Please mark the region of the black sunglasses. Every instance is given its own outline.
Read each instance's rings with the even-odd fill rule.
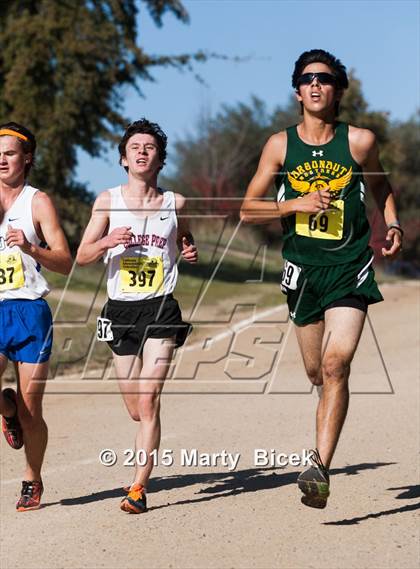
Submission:
[[[297,88],[301,85],[308,85],[312,83],[315,78],[319,81],[320,84],[325,85],[336,85],[336,77],[330,73],[324,72],[316,72],[312,73],[305,73],[300,76],[297,81]]]

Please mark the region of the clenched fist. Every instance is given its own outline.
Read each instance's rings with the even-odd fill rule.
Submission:
[[[16,229],[12,228],[9,224],[6,234],[6,242],[8,247],[18,246],[22,251],[28,253],[31,248],[31,243],[27,239],[24,232],[20,229]]]
[[[109,249],[113,248],[121,244],[128,245],[131,241],[134,234],[130,231],[131,227],[129,226],[122,227],[116,228],[104,238],[105,246]]]
[[[298,198],[296,201],[296,209],[298,212],[309,213],[317,213],[328,209],[332,198],[330,193],[328,189],[323,189],[315,192],[311,192],[302,198]]]

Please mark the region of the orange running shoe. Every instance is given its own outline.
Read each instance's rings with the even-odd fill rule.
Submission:
[[[23,434],[21,426],[17,416],[17,410],[16,393],[12,388],[7,388],[2,391],[3,396],[10,401],[15,405],[16,411],[12,417],[8,417],[2,416],[2,431],[5,437],[8,444],[14,449],[20,449],[23,445]]]
[[[121,501],[120,508],[122,510],[129,513],[138,514],[143,513],[147,511],[146,494],[143,486],[139,484],[134,484],[130,489],[126,497]]]
[[[40,507],[40,502],[42,494],[44,489],[43,486],[42,481],[22,481],[22,485],[21,496],[19,500],[16,505],[17,511],[24,511],[35,510]]]

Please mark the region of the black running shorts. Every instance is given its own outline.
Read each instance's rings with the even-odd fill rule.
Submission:
[[[141,355],[147,338],[166,338],[175,337],[176,348],[182,346],[192,329],[191,324],[184,322],[177,300],[170,294],[155,298],[139,301],[122,301],[109,299],[101,312],[101,318],[110,320],[113,339],[107,342],[113,352],[119,355]]]

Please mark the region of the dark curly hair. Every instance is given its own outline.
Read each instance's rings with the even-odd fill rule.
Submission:
[[[155,139],[157,144],[159,156],[163,168],[167,154],[166,150],[167,142],[167,137],[166,135],[157,123],[151,122],[144,118],[133,122],[127,127],[123,136],[118,146],[120,157],[119,163],[122,164],[122,158],[126,158],[126,146],[129,139],[136,134],[147,134],[152,135]],[[128,171],[128,167],[124,167],[126,171]]]
[[[345,66],[344,66],[340,60],[330,53],[321,49],[312,49],[314,50],[307,51],[301,54],[295,63],[295,65],[292,77],[292,84],[293,88],[297,89],[298,80],[304,69],[308,65],[312,63],[325,63],[331,70],[336,79],[337,87],[341,90],[347,89],[349,84]]]
[[[9,122],[0,124],[0,129],[6,129],[11,130],[20,134],[24,135],[28,140],[23,140],[20,138],[16,138],[22,147],[25,154],[30,153],[31,155],[31,159],[29,163],[25,165],[25,169],[24,173],[26,178],[31,169],[35,163],[35,154],[37,145],[35,136],[29,129],[22,125],[15,122]]]
[[[294,70],[292,76],[292,85],[298,92],[298,80],[306,66],[312,63],[325,63],[330,69],[335,77],[337,89],[340,90],[348,89],[348,79],[346,71],[346,67],[342,64],[340,60],[330,53],[321,49],[314,49],[303,53],[302,53],[295,63]],[[335,115],[339,115],[339,101],[336,101],[335,106]],[[303,104],[300,103],[301,114],[303,114]]]

